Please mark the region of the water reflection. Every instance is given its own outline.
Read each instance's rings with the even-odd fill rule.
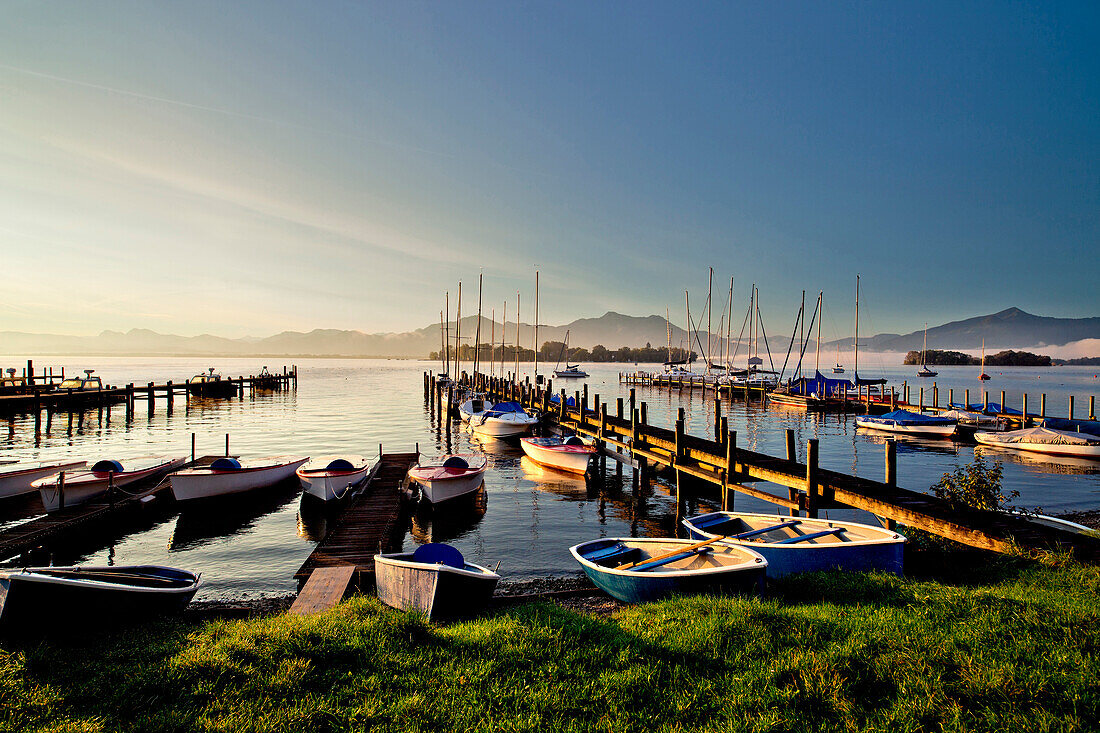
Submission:
[[[488,504],[488,497],[484,483],[480,488],[471,494],[437,505],[424,501],[419,502],[410,514],[410,533],[417,543],[438,542],[449,542],[459,540],[470,533],[485,516]]]
[[[183,504],[168,544],[168,550],[174,552],[193,549],[223,538],[244,533],[254,528],[259,519],[280,509],[293,501],[300,490],[299,480],[295,477],[268,488],[237,495],[212,498],[207,500],[196,500]]]
[[[297,519],[297,537],[310,542],[319,542],[336,522],[347,504],[343,502],[322,500],[310,494],[302,492]]]
[[[991,446],[981,445],[975,448],[975,454],[1006,463],[1016,464],[1032,471],[1044,473],[1071,474],[1085,475],[1090,474],[1100,474],[1100,463],[1094,460],[1069,456],[1060,456],[1026,452]]]
[[[861,432],[857,433],[861,439],[867,442],[885,446],[890,439],[896,442],[899,453],[907,452],[912,453],[933,453],[945,455],[959,455],[959,449],[958,444],[950,440],[927,438],[901,434],[886,434],[879,432]]]

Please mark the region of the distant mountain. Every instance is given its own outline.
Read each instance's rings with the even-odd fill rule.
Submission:
[[[231,339],[206,334],[190,337],[158,333],[143,328],[125,332],[105,331],[95,337],[0,332],[0,353],[15,355],[85,354],[103,355],[290,356],[333,356],[422,358],[441,347],[439,323],[409,332],[371,334],[352,330],[318,329],[307,332],[288,331],[264,338],[250,337]],[[978,349],[984,336],[987,350],[1062,345],[1085,339],[1100,339],[1100,317],[1068,319],[1034,316],[1014,307],[995,314],[950,323],[928,329],[928,347],[940,349]],[[570,346],[589,348],[601,344],[612,350],[623,346],[642,347],[648,343],[657,348],[666,344],[667,325],[664,318],[656,315],[639,317],[609,311],[599,318],[582,318],[561,326],[539,325],[538,342],[563,341],[568,330]],[[861,350],[903,352],[921,348],[923,330],[904,335],[882,334],[860,339]],[[692,345],[683,328],[671,326],[672,346],[706,350],[706,335]],[[502,326],[481,318],[481,342],[501,341]],[[461,319],[461,342],[472,345],[479,320],[475,315]],[[789,344],[789,336],[774,334],[768,337],[773,356],[780,361]],[[534,342],[533,325],[520,323],[520,343],[529,348]],[[503,325],[503,336],[509,345],[516,341],[516,323],[510,322]],[[851,349],[851,337],[823,345],[829,348]],[[456,337],[456,324],[450,323],[450,338]],[[714,347],[719,354],[725,344]]]

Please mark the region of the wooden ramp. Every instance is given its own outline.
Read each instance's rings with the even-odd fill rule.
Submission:
[[[373,584],[374,556],[390,542],[400,510],[400,491],[409,468],[419,459],[416,453],[383,454],[362,489],[353,497],[335,525],[325,536],[295,574],[300,590],[294,605],[307,610],[299,613],[315,612],[336,605],[350,586],[365,588]],[[336,590],[341,578],[345,579],[343,589]],[[319,570],[334,569],[320,576]]]

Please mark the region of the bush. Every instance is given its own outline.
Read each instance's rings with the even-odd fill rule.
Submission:
[[[1007,502],[1018,497],[1020,492],[1016,491],[1005,494],[1001,485],[1002,465],[999,461],[988,466],[981,456],[976,456],[973,462],[965,466],[958,467],[952,472],[945,473],[939,482],[930,488],[936,496],[947,501],[955,508],[967,507],[994,511],[1004,509]]]

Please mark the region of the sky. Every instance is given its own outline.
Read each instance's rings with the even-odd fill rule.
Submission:
[[[555,324],[612,311],[684,320],[684,290],[690,289],[694,317],[706,298],[709,267],[715,269],[715,324],[735,277],[735,331],[756,282],[768,331],[789,331],[803,291],[825,293],[824,337],[850,335],[856,274],[861,274],[860,333],[902,332],[1016,306],[1035,314],[1066,317],[1100,316],[1100,7],[1097,3],[539,2],[6,2],[0,27],[0,249],[3,253],[0,330],[89,335],[107,329],[237,337],[316,328],[404,331],[438,322],[445,292],[463,282],[463,314],[475,311],[478,274],[484,275],[484,308],[514,318],[517,292],[525,322],[533,316],[535,270],[540,270],[540,322]]]

